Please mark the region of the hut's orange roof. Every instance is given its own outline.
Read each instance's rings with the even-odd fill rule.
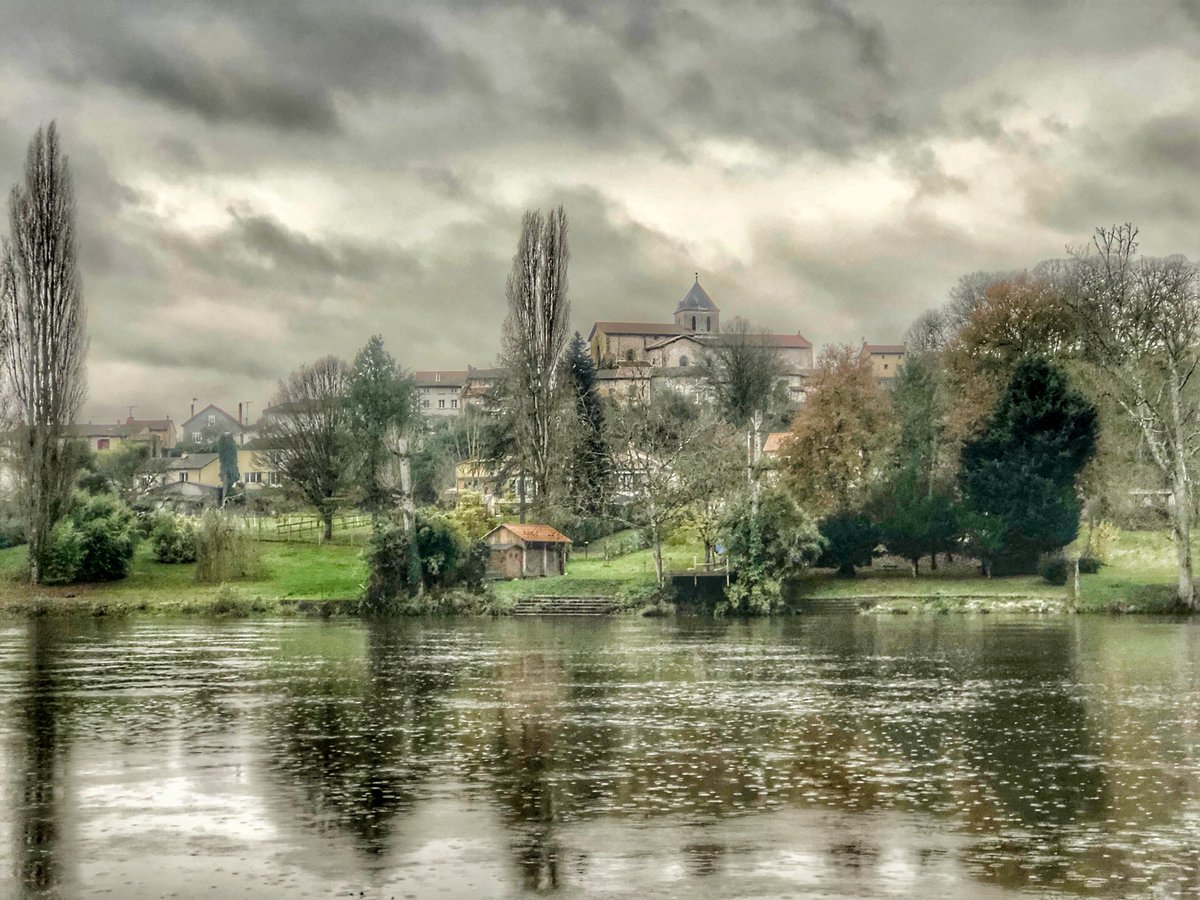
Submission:
[[[524,541],[530,541],[556,543],[572,543],[570,539],[549,525],[532,524],[505,523],[497,527],[507,529]]]

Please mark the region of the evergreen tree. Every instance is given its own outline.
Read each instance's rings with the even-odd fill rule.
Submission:
[[[348,401],[351,433],[356,457],[355,480],[363,495],[365,506],[375,514],[385,507],[389,501],[388,491],[380,484],[380,474],[388,455],[385,438],[392,427],[405,428],[414,416],[414,394],[412,382],[400,369],[395,360],[385,348],[381,336],[373,335],[355,357],[350,370]]]
[[[235,483],[239,481],[240,475],[238,463],[237,446],[231,435],[227,433],[222,435],[217,444],[217,451],[219,459],[219,473],[222,489],[222,502],[227,501]]]
[[[967,509],[967,525],[977,552],[989,573],[1034,573],[1039,554],[1059,549],[1074,540],[1078,531],[1080,504],[1075,488],[1076,477],[1095,452],[1097,436],[1097,413],[1089,401],[1070,386],[1066,373],[1042,358],[1028,358],[1019,363],[984,431],[962,448],[961,484]]]
[[[597,515],[603,510],[608,494],[611,470],[607,446],[604,436],[604,411],[595,383],[595,368],[586,343],[577,331],[567,349],[566,364],[575,410],[575,425],[571,448],[566,470],[566,488],[574,508],[587,515]]]

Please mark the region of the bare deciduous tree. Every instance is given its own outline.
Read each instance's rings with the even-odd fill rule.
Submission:
[[[567,271],[569,256],[566,213],[560,206],[544,217],[540,212],[528,211],[523,217],[521,234],[506,288],[508,311],[502,334],[503,357],[508,387],[506,401],[513,417],[516,451],[539,496],[545,497],[550,486],[554,418],[560,405],[561,365],[568,335],[569,303],[567,297]]]
[[[67,158],[62,153],[55,124],[37,131],[28,149],[23,183],[14,186],[10,196],[10,238],[0,251],[0,330],[4,374],[13,423],[14,455],[25,506],[31,579],[41,581],[55,524],[65,515],[81,456],[67,428],[77,414],[85,395],[86,320],[77,265],[74,192]]]
[[[1140,431],[1150,456],[1172,492],[1172,533],[1177,555],[1177,600],[1193,609],[1197,606],[1192,576],[1190,537],[1193,514],[1192,480],[1197,452],[1200,448],[1200,395],[1192,381],[1200,361],[1200,275],[1195,264],[1182,257],[1137,259],[1137,228],[1129,224],[1097,229],[1091,249],[1075,253],[1075,278],[1066,296],[1078,319],[1084,355],[1103,387]]]
[[[666,583],[662,545],[671,532],[682,523],[686,511],[703,495],[719,489],[710,477],[710,445],[718,424],[709,410],[695,408],[680,396],[658,395],[650,403],[632,402],[615,412],[611,420],[609,445],[612,456],[611,469],[623,501],[614,504],[613,517],[632,528],[641,529],[650,541],[659,587]]]
[[[349,371],[344,362],[331,355],[293,372],[281,382],[271,405],[264,430],[265,454],[285,482],[299,492],[323,520],[325,541],[332,537],[334,516],[354,471],[355,457],[351,434],[349,397]]]

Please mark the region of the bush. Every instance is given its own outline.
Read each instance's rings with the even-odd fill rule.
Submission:
[[[1120,530],[1113,522],[1106,520],[1101,520],[1089,529],[1084,556],[1094,558],[1100,565],[1109,562],[1110,555],[1120,536]]]
[[[195,577],[197,582],[215,584],[242,579],[262,578],[265,573],[257,545],[229,519],[216,510],[209,510],[201,520],[195,536],[197,567]]]
[[[152,546],[154,558],[160,563],[173,564],[191,563],[197,560],[197,541],[195,521],[191,518],[165,512],[160,512],[154,516],[149,537]]]
[[[1081,556],[1078,561],[1080,574],[1094,574],[1098,573],[1103,564],[1100,559],[1093,556]]]
[[[25,544],[27,540],[26,527],[22,518],[9,512],[0,514],[0,549],[4,549]]]
[[[861,512],[843,511],[828,516],[820,524],[820,534],[826,544],[817,562],[817,566],[835,568],[840,575],[853,576],[855,567],[865,567],[870,565],[877,545],[881,542],[880,529]]]
[[[414,596],[421,587],[435,595],[425,604],[427,611],[436,611],[441,605],[433,599],[439,594],[454,588],[478,591],[482,588],[490,551],[482,542],[470,540],[443,515],[418,512],[416,534],[416,567],[412,557],[411,536],[401,522],[393,520],[380,521],[374,531],[366,555],[370,575],[362,603],[362,610],[369,613],[413,612],[413,605],[403,602],[403,598]]]
[[[117,580],[128,575],[139,536],[134,515],[124,503],[109,494],[89,498],[77,497],[74,508],[68,517],[56,527],[51,539],[50,555],[42,577],[48,583],[95,582]]]
[[[1046,582],[1056,585],[1065,585],[1073,568],[1073,563],[1060,553],[1045,554],[1039,559],[1038,572]]]
[[[82,537],[69,518],[56,524],[51,536],[49,549],[42,573],[42,581],[47,584],[65,584],[74,582],[84,555]]]

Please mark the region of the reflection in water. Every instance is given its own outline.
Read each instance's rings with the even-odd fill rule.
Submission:
[[[26,889],[48,892],[59,884],[63,861],[58,853],[61,823],[59,804],[66,799],[60,797],[60,757],[66,753],[65,727],[61,720],[68,697],[60,688],[59,665],[60,642],[52,621],[39,618],[31,621],[27,630],[27,653],[24,670],[24,682],[14,703],[12,712],[19,751],[16,767],[17,799],[13,812],[19,824],[14,830],[18,843],[13,856],[18,865],[20,882]]]
[[[1200,630],[1193,624],[1098,620],[884,619],[828,616],[766,622],[656,621],[401,623],[92,624],[30,620],[0,630],[0,734],[15,787],[0,819],[14,835],[17,863],[0,892],[71,896],[105,889],[123,897],[258,892],[263,895],[490,896],[634,892],[649,896],[815,893],[861,896],[927,892],[985,896],[1013,889],[1103,895],[1200,892]],[[149,852],[174,861],[159,871],[144,866]]]

